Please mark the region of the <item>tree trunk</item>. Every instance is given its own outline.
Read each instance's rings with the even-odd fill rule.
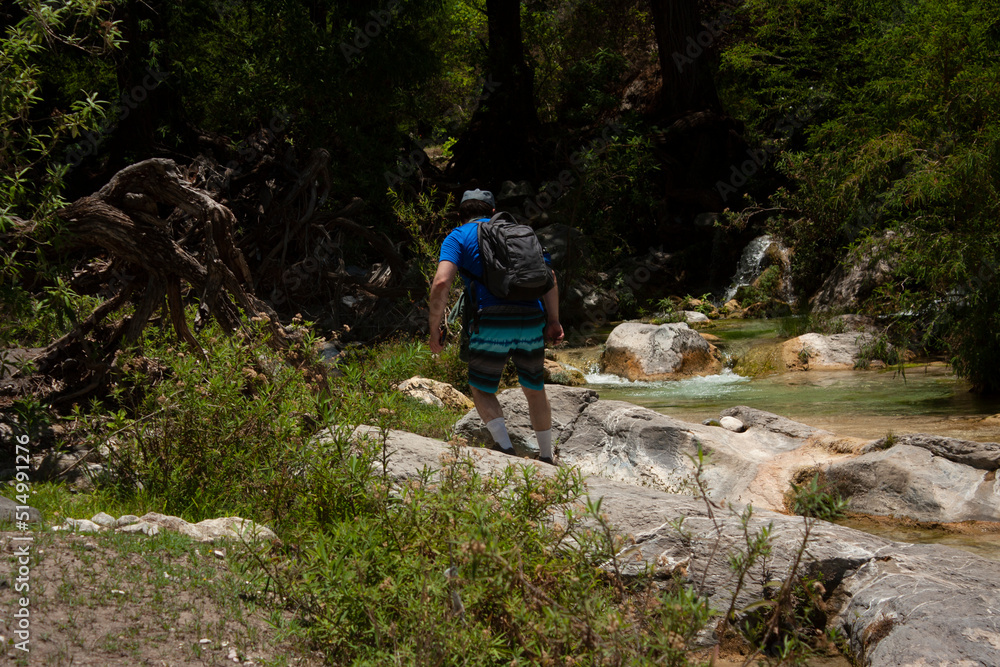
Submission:
[[[721,113],[721,108],[710,70],[710,48],[718,36],[709,28],[702,25],[696,0],[650,0],[650,4],[658,49],[662,76],[662,88],[661,111],[665,118],[674,119],[691,112],[708,111]]]
[[[468,128],[455,146],[453,167],[450,176],[462,181],[477,180],[485,187],[497,188],[504,179],[533,178],[536,171],[534,141],[539,122],[535,105],[534,73],[525,61],[521,25],[521,3],[517,0],[487,0],[489,42],[488,71],[479,109],[474,114]]]

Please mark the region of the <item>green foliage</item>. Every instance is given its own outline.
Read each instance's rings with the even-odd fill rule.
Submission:
[[[500,476],[482,477],[456,447],[437,472],[428,471],[391,494],[376,478],[366,496],[369,505],[319,523],[301,548],[301,556],[278,578],[280,587],[308,621],[299,628],[324,649],[328,661],[337,664],[381,664],[389,660],[406,664],[439,665],[461,663],[479,665],[565,663],[658,664],[685,665],[696,633],[712,616],[704,600],[682,589],[659,594],[646,577],[626,588],[613,555],[620,547],[600,513],[600,504],[584,499],[582,477],[565,467],[554,477],[542,477],[533,465],[508,467]]]
[[[739,375],[751,378],[762,377],[779,371],[780,359],[780,351],[778,347],[771,345],[757,345],[751,346],[736,347],[730,351],[733,370]]]
[[[562,81],[563,90],[561,101],[565,109],[563,121],[575,125],[595,124],[610,111],[617,108],[620,103],[618,92],[620,81],[628,65],[626,58],[622,55],[605,49],[600,49],[591,56],[578,61],[569,66],[565,72]]]
[[[952,350],[956,370],[981,391],[1000,390],[993,368],[1000,362],[995,302],[1000,233],[994,223],[1000,213],[1000,121],[992,111],[1000,104],[1000,42],[997,31],[1000,3],[956,0],[910,4],[845,0],[829,3],[808,0],[804,2],[745,2],[732,27],[734,42],[722,56],[721,75],[728,109],[747,121],[750,138],[779,154],[774,163],[783,181],[772,196],[770,230],[795,249],[792,265],[796,287],[808,297],[839,261],[886,262],[890,269],[884,283],[863,306],[872,314],[910,313],[909,335]],[[808,108],[806,122],[792,134],[779,131],[790,113]]]
[[[0,40],[0,66],[5,82],[0,88],[0,300],[0,345],[35,346],[49,342],[53,334],[63,333],[79,311],[79,299],[59,275],[65,269],[45,257],[58,240],[59,226],[54,214],[63,204],[63,184],[72,165],[66,155],[67,146],[100,126],[105,119],[106,104],[98,99],[98,92],[86,92],[78,86],[59,97],[42,92],[54,88],[66,78],[64,52],[81,53],[89,57],[104,56],[118,48],[122,40],[116,22],[109,21],[113,3],[97,0],[74,0],[58,3],[42,3],[19,0],[7,10],[20,19],[8,26]],[[37,294],[38,288],[45,288],[44,296]],[[93,81],[83,80],[76,83],[89,84]]]
[[[650,238],[655,238],[655,224],[659,202],[655,175],[659,168],[658,160],[654,155],[648,133],[641,126],[618,130],[607,142],[596,140],[595,147],[581,152],[579,167],[581,182],[572,204],[573,222],[589,239],[594,252],[594,261],[596,266],[609,266],[624,258],[636,248],[648,247]]]
[[[873,361],[880,361],[890,366],[897,366],[902,370],[905,359],[905,349],[891,343],[888,334],[882,333],[862,343],[855,364],[855,368],[868,369]]]
[[[830,521],[834,521],[842,516],[847,506],[847,501],[829,490],[821,481],[820,475],[816,474],[811,477],[807,483],[797,485],[792,483],[790,506],[794,513],[806,517]]]
[[[793,316],[782,318],[779,323],[777,335],[782,338],[794,338],[812,332],[828,335],[843,333],[847,332],[847,325],[844,319],[821,314],[810,314],[802,316]]]
[[[454,225],[455,217],[451,213],[453,198],[449,193],[442,202],[438,202],[437,192],[433,187],[429,192],[418,194],[413,202],[409,202],[400,194],[393,190],[388,193],[392,208],[402,228],[409,234],[411,241],[410,247],[416,262],[417,267],[429,288],[437,268],[441,244],[444,238]]]
[[[141,353],[121,360],[123,375],[112,391],[112,399],[121,407],[104,419],[91,416],[94,445],[109,444],[109,469],[121,493],[130,494],[142,489],[144,495],[160,498],[164,511],[198,520],[230,513],[241,513],[281,521],[295,496],[296,469],[303,464],[305,437],[302,415],[315,409],[314,388],[303,373],[284,363],[281,357],[242,338],[224,336],[215,325],[205,331],[210,347],[204,354],[174,348],[165,332],[148,328]],[[157,385],[150,382],[151,369],[163,378]]]

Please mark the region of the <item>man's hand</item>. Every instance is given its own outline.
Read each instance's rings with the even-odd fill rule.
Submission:
[[[429,346],[432,354],[439,354],[444,348],[444,343],[445,335],[440,326],[435,327],[431,327]]]
[[[564,334],[563,329],[559,321],[552,321],[547,323],[544,332],[544,336],[547,341],[554,346],[562,342],[564,338]]]

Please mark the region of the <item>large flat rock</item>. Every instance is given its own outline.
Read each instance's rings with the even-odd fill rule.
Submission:
[[[882,450],[878,450],[853,458],[830,463],[823,467],[823,475],[832,488],[848,499],[850,510],[861,513],[888,516],[904,516],[923,522],[1000,521],[1000,486],[996,469],[988,470],[964,464],[937,454],[930,448],[901,444]]]
[[[599,400],[594,390],[548,386],[547,390],[552,406],[554,436],[561,460],[591,475],[676,492],[692,488],[699,448],[707,455],[705,473],[711,498],[721,503],[732,501],[780,511],[790,483],[800,471],[847,458],[868,442],[842,437],[762,411],[741,407],[726,411],[748,426],[741,434],[719,427],[685,422],[627,402]],[[513,389],[502,392],[499,397],[516,450],[530,455],[536,451],[525,398],[520,390]],[[491,436],[474,410],[457,422],[455,432],[473,443],[488,444]]]
[[[823,580],[829,625],[841,629],[862,665],[874,667],[902,665],[1000,665],[1000,563],[946,547],[901,544],[841,526],[816,521],[800,571]],[[714,608],[724,612],[736,594],[737,609],[763,597],[765,582],[785,580],[803,541],[805,519],[762,510],[755,511],[747,527],[751,534],[770,526],[772,552],[765,565],[757,564],[739,592],[734,575],[727,565],[727,556],[745,544],[744,530],[736,513],[743,508],[711,509],[700,499],[593,475],[585,478],[590,497],[602,499],[602,510],[620,533],[634,535],[634,542],[619,555],[622,564],[634,569],[683,563],[686,581],[707,596]],[[439,470],[443,457],[470,455],[482,474],[495,474],[509,464],[532,466],[541,474],[552,475],[556,469],[538,462],[515,458],[481,448],[449,446],[440,441],[395,430],[388,435],[390,477],[401,482],[425,469]]]

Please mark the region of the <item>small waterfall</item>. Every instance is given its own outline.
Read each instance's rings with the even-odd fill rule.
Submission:
[[[772,241],[772,237],[766,234],[753,239],[743,250],[736,272],[730,282],[730,286],[726,290],[722,299],[723,303],[733,298],[740,287],[749,285],[761,274],[761,264],[766,252]]]

